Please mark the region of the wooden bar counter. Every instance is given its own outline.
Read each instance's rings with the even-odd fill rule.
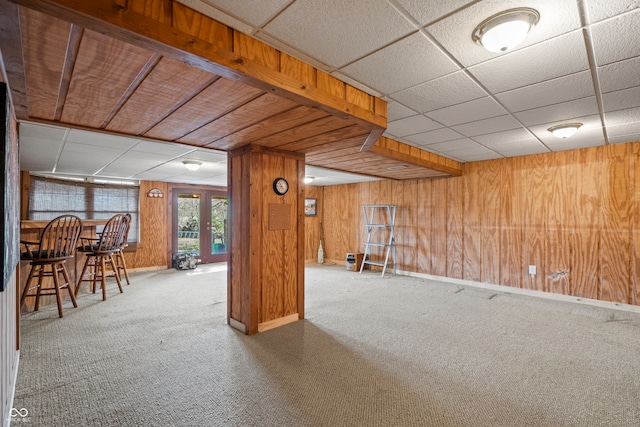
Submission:
[[[38,242],[41,234],[50,220],[21,220],[20,240]],[[95,238],[98,227],[107,223],[108,219],[88,219],[82,221],[82,229],[80,237],[88,237]],[[83,254],[76,253],[74,259],[67,261],[67,269],[71,279],[74,284],[73,288],[75,291],[75,286],[79,272],[83,265],[85,258]],[[30,267],[29,261],[20,261],[20,287],[19,291],[21,296],[24,290],[24,286],[29,273]],[[42,296],[40,302],[41,307],[51,304],[56,304],[55,296]],[[33,298],[28,298],[20,311],[25,312],[33,310],[35,301]],[[63,304],[67,304],[70,300],[66,291],[62,291]],[[84,286],[81,293],[87,293],[88,287]],[[23,245],[21,245],[21,250],[24,250]],[[78,245],[81,244],[79,239]]]

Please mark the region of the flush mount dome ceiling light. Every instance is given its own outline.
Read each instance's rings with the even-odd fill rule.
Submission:
[[[559,138],[567,138],[575,134],[582,125],[581,123],[566,123],[568,124],[563,124],[555,126],[548,128],[548,131],[552,133],[555,136]]]
[[[193,171],[197,170],[202,164],[202,162],[194,160],[183,160],[183,162],[182,162],[188,170]]]
[[[472,39],[489,51],[500,53],[508,51],[522,42],[530,30],[538,23],[540,14],[535,10],[530,8],[515,8],[498,13],[486,19],[475,28],[472,34]]]

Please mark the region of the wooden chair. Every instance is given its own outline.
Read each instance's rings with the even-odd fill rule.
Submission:
[[[77,307],[75,292],[66,268],[66,261],[75,255],[77,242],[81,232],[82,222],[76,215],[62,215],[50,221],[43,231],[39,242],[20,241],[24,248],[21,252],[21,260],[30,261],[31,268],[22,294],[20,303],[22,307],[27,297],[35,298],[35,311],[39,310],[40,299],[41,295],[56,295],[59,317],[63,318],[61,289],[67,289],[74,307]],[[47,288],[43,286],[45,277],[53,277],[53,287]],[[36,276],[38,280],[35,286],[31,287],[31,283]],[[35,294],[29,293],[33,289],[37,290]]]
[[[107,266],[112,270],[121,294],[123,291],[119,273],[114,258],[115,254],[119,251],[122,240],[128,226],[129,218],[124,214],[116,214],[108,220],[98,238],[81,238],[82,245],[76,250],[85,254],[86,259],[75,290],[77,296],[82,283],[87,280],[90,284],[91,293],[96,291],[96,282],[100,279],[103,300],[106,300],[106,288]]]
[[[128,274],[124,253],[124,249],[128,246],[128,236],[131,224],[132,215],[128,213],[124,215],[128,218],[126,229],[119,249],[114,255],[114,259],[118,272],[122,271],[126,280],[127,284],[130,285],[130,280]]]

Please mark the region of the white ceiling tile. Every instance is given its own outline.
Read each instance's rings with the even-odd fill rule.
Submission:
[[[451,60],[421,34],[417,32],[341,69],[341,71],[352,78],[385,94],[396,92],[453,72],[460,69]]]
[[[429,148],[437,151],[441,153],[457,152],[458,151],[468,149],[479,145],[473,141],[469,139],[464,138],[462,139],[453,140],[429,145]]]
[[[638,71],[640,68],[640,57],[636,57],[624,61],[618,62],[601,67],[598,67],[598,72],[601,90],[604,93],[636,86],[640,86],[640,74]]]
[[[496,159],[505,157],[500,154],[472,141],[465,148],[458,150],[448,151],[446,154],[447,157],[452,157],[460,161],[466,162],[486,160]]]
[[[289,40],[292,47],[333,67],[339,68],[380,48],[412,32],[416,29],[388,3],[376,0],[362,0],[355,2],[347,2],[340,0],[298,0],[265,26],[264,31],[281,40]]]
[[[636,87],[603,94],[603,107],[605,112],[611,112],[624,109],[640,107],[640,86]]]
[[[416,21],[422,26],[423,26],[462,7],[466,4],[474,2],[467,0],[454,0],[430,2],[427,8],[424,0],[396,0],[409,14]]]
[[[638,132],[639,133],[625,135],[615,136],[609,137],[609,142],[612,144],[624,143],[635,142],[639,142],[640,140],[640,132]]]
[[[140,139],[136,138],[119,136],[105,133],[93,132],[75,129],[71,129],[67,137],[67,142],[79,144],[113,148],[113,149],[126,150],[134,146],[140,142]]]
[[[621,137],[625,136],[634,135],[640,133],[640,120],[635,122],[630,122],[618,125],[608,126],[607,130],[609,135],[613,137]]]
[[[640,9],[636,9],[634,12],[622,15],[593,25],[591,29],[591,37],[593,41],[596,62],[598,66],[608,64],[630,58],[640,56],[640,31],[638,31],[638,22],[640,19]]]
[[[588,61],[583,36],[579,30],[548,41],[502,56],[472,67],[468,70],[489,90],[498,93],[545,81],[589,69]]]
[[[506,112],[495,100],[489,97],[482,98],[460,104],[429,112],[427,116],[447,126],[451,126],[480,120],[505,114]]]
[[[523,128],[511,130],[473,137],[473,140],[491,149],[507,144],[511,144],[518,141],[524,141],[532,139],[533,137],[530,132]]]
[[[591,24],[592,23],[624,13],[640,7],[640,0],[618,0],[614,1],[610,0],[590,0],[586,3]]]
[[[156,142],[145,140],[141,140],[138,144],[131,148],[131,151],[149,153],[161,154],[167,156],[178,156],[195,150],[195,147],[186,145]]]
[[[483,20],[499,12],[516,7],[532,7],[540,13],[540,20],[537,26],[530,32],[525,40],[510,53],[502,54],[503,57],[512,55],[520,49],[577,29],[581,27],[579,12],[575,0],[536,0],[535,2],[523,0],[511,0],[507,1],[481,1],[432,25],[427,27],[427,31],[432,34],[435,38],[465,66],[470,66],[501,55],[486,50],[472,40],[472,34],[476,26],[480,24]]]
[[[398,92],[389,97],[417,111],[426,112],[473,100],[487,95],[474,81],[467,76],[464,72],[460,71],[425,83],[409,89]]]
[[[447,128],[443,128],[431,131],[417,134],[405,137],[405,139],[409,141],[414,145],[421,146],[434,144],[446,141],[449,141],[461,138],[463,135],[460,134],[451,129]]]
[[[611,126],[620,126],[625,125],[629,123],[636,123],[640,122],[640,107],[639,107],[626,110],[610,112],[605,113],[605,121],[608,128]]]
[[[388,123],[387,131],[393,135],[400,137],[424,132],[436,129],[442,126],[427,117],[420,115],[413,116]]]
[[[38,139],[48,141],[63,141],[68,129],[59,127],[40,124],[34,124],[27,122],[21,122],[19,125],[19,132],[20,140],[27,139]]]
[[[580,99],[542,107],[515,113],[515,115],[524,125],[529,126],[556,121],[564,121],[573,119],[579,117],[598,114],[598,107],[596,98],[593,96]]]
[[[595,92],[590,71],[586,71],[574,74],[547,81],[522,88],[500,93],[496,96],[503,105],[512,112],[518,112],[583,98],[591,96],[595,96]]]
[[[32,171],[53,171],[55,166],[62,143],[58,141],[51,141],[41,138],[23,137],[21,135],[20,140],[19,161],[21,170]]]
[[[390,99],[386,99],[388,103],[387,106],[387,118],[388,122],[389,122],[404,118],[417,114],[416,111],[409,108]]]
[[[514,118],[510,115],[505,115],[459,125],[453,127],[454,130],[465,136],[470,137],[514,129],[520,128],[521,124]]]

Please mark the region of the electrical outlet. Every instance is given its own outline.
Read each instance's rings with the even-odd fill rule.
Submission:
[[[534,265],[529,265],[529,274],[531,275],[535,275],[536,273],[536,266]]]

